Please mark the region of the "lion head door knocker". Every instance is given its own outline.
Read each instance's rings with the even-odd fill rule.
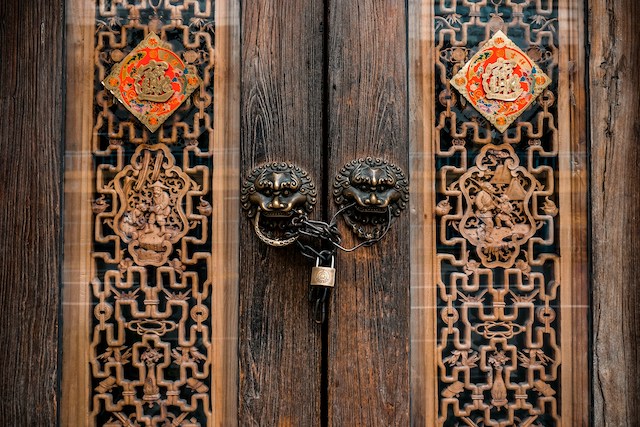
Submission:
[[[403,171],[398,166],[381,159],[369,157],[352,161],[344,166],[337,175],[334,182],[334,198],[347,223],[355,234],[362,239],[379,239],[385,234],[394,219],[406,208],[409,198],[408,181]]]
[[[270,245],[279,247],[291,244],[299,237],[295,224],[295,220],[310,213],[316,203],[317,189],[305,170],[295,165],[283,162],[272,162],[256,168],[247,177],[243,184],[241,196],[241,204],[248,217],[253,220],[255,232],[262,241]]]

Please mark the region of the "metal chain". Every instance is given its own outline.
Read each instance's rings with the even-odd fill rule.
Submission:
[[[387,233],[391,223],[392,216],[390,208],[388,211],[388,218],[387,225],[383,233],[379,237],[367,240],[356,245],[350,248],[346,248],[341,245],[342,237],[337,226],[337,219],[340,214],[346,210],[354,206],[356,204],[351,204],[342,208],[335,213],[329,223],[316,220],[310,220],[306,214],[297,217],[292,220],[292,224],[297,230],[297,236],[306,236],[311,238],[320,239],[322,248],[315,248],[309,244],[304,244],[298,239],[295,240],[298,247],[302,255],[308,258],[323,264],[328,264],[334,258],[337,251],[352,252],[362,247],[370,246],[381,240]],[[316,323],[323,323],[326,319],[327,305],[330,293],[330,288],[314,286],[311,286],[309,294],[309,301],[314,303],[314,319]]]
[[[316,250],[312,246],[303,244],[298,239],[296,242],[303,255],[314,260],[319,258],[324,262],[329,262],[331,257],[335,255],[336,249],[347,253],[352,252],[362,247],[370,246],[376,243],[385,237],[390,227],[392,216],[391,209],[388,210],[388,216],[387,225],[383,233],[378,237],[366,240],[350,248],[347,248],[341,245],[342,237],[337,226],[337,219],[340,214],[346,210],[353,207],[356,203],[345,206],[336,212],[329,223],[316,220],[310,220],[306,214],[300,216],[293,219],[292,223],[297,229],[297,234],[319,239],[332,246],[332,250]]]

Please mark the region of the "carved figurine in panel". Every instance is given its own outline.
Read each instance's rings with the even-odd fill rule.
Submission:
[[[175,160],[165,145],[157,145],[152,147],[141,146],[137,149],[129,165],[120,172],[113,181],[115,190],[120,198],[121,207],[114,219],[114,230],[128,245],[129,252],[137,265],[164,265],[173,249],[173,245],[181,239],[190,229],[187,217],[182,207],[184,197],[191,188],[197,189],[197,184],[175,164]]]
[[[528,241],[542,224],[534,220],[530,208],[532,196],[536,190],[542,190],[542,185],[524,168],[519,165],[519,160],[511,146],[507,144],[501,146],[485,145],[476,160],[476,166],[471,168],[457,181],[450,186],[451,190],[456,189],[462,192],[466,207],[460,221],[452,220],[451,224],[474,246],[483,265],[489,267],[511,267],[520,251],[520,247]]]

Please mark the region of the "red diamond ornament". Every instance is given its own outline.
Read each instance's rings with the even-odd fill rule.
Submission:
[[[185,65],[181,58],[171,50],[171,45],[161,40],[155,33],[150,32],[145,39],[124,58],[120,63],[116,64],[103,82],[104,86],[141,122],[152,132],[156,131],[200,85],[201,81],[197,74],[195,67]]]
[[[474,107],[481,114],[501,132],[505,131],[535,100],[546,87],[551,83],[551,79],[538,67],[532,59],[508,38],[502,31],[498,31],[459,71],[450,82]]]

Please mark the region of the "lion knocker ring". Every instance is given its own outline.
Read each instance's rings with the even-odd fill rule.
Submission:
[[[253,220],[254,229],[258,237],[265,243],[272,246],[280,247],[290,245],[297,240],[298,234],[295,224],[296,220],[310,213],[316,203],[317,189],[305,170],[295,165],[283,162],[272,162],[255,168],[247,177],[243,184],[241,196],[241,204],[248,217]]]
[[[395,218],[406,208],[409,198],[408,181],[403,171],[397,166],[382,159],[368,157],[363,159],[353,160],[343,167],[335,178],[333,192],[335,201],[343,215],[346,222],[359,238],[375,240],[382,238]]]

